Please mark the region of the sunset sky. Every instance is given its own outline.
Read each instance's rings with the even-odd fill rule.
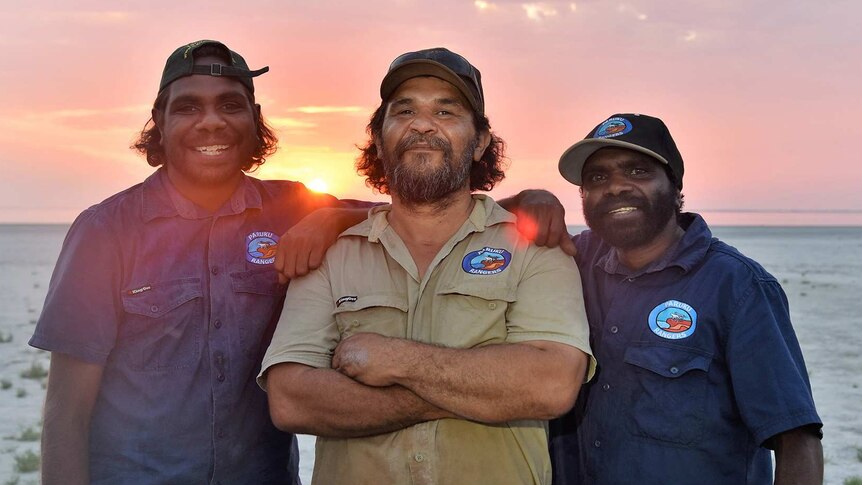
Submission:
[[[367,119],[379,102],[379,84],[391,60],[403,52],[442,45],[462,54],[481,70],[491,127],[507,141],[511,164],[506,178],[491,195],[502,197],[526,188],[547,187],[564,201],[570,223],[582,223],[577,189],[563,180],[556,169],[561,152],[614,112],[640,112],[660,117],[668,124],[686,163],[685,190],[687,209],[695,211],[755,211],[759,214],[726,215],[721,222],[862,223],[862,165],[857,147],[862,140],[862,28],[862,1],[725,1],[663,0],[546,2],[442,0],[432,1],[257,1],[235,2],[1,0],[0,9],[0,222],[70,222],[81,210],[145,178],[153,169],[128,147],[147,120],[166,57],[179,45],[203,38],[218,39],[243,55],[253,69],[268,65],[271,71],[255,80],[258,102],[280,136],[280,150],[255,175],[321,183],[336,196],[379,200],[353,171],[357,143],[364,143]],[[774,213],[803,210],[809,214]]]

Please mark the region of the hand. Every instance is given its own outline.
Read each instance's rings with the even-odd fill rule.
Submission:
[[[339,343],[334,352],[331,365],[333,369],[365,385],[379,387],[389,386],[395,384],[395,373],[393,372],[404,357],[402,346],[406,341],[402,339],[385,337],[375,333],[358,333],[346,338]]]
[[[516,225],[520,233],[526,238],[539,246],[554,247],[560,246],[563,251],[572,256],[578,252],[567,230],[565,219],[565,210],[558,198],[546,190],[524,190],[516,196],[517,205],[513,205],[511,209],[517,216],[517,221]]]
[[[301,276],[319,267],[327,250],[336,240],[338,235],[344,229],[338,220],[336,209],[328,208],[321,208],[306,216],[281,236],[278,245],[274,267],[279,273],[279,280],[283,285],[290,279]]]

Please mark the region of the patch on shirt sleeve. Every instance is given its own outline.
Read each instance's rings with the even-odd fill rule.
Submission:
[[[246,258],[248,262],[261,265],[271,264],[274,262],[279,238],[274,233],[266,231],[257,231],[249,234],[245,237],[246,249]]]
[[[480,250],[468,253],[462,260],[462,269],[469,274],[484,275],[491,275],[500,273],[508,266],[511,261],[511,253],[505,249],[485,247]]]
[[[656,306],[650,313],[648,319],[649,326],[653,333],[663,338],[673,340],[682,339],[690,336],[696,331],[697,312],[688,304],[675,300],[669,300]]]

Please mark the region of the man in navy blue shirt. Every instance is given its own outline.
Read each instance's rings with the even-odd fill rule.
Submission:
[[[284,233],[316,208],[340,205],[334,197],[312,194],[297,182],[257,180],[246,175],[275,151],[276,138],[266,124],[255,101],[252,79],[269,69],[250,70],[243,58],[218,41],[200,41],[179,47],[167,60],[151,119],[136,146],[158,170],[146,180],[84,211],[70,228],[52,278],[45,305],[30,344],[52,352],[43,431],[43,480],[45,484],[248,483],[298,484],[296,439],[271,424],[265,394],[254,382],[281,308],[286,286],[279,284],[274,262],[277,247],[293,246]],[[320,218],[303,237],[309,247],[329,245],[308,243],[316,235],[337,235],[326,220]],[[353,223],[365,219],[365,210],[357,210]],[[307,267],[295,257],[287,266]]]
[[[599,369],[594,379],[583,388],[577,404],[569,414],[551,423],[551,444],[556,484],[653,484],[761,484],[773,482],[771,450],[775,450],[775,483],[822,483],[823,464],[820,429],[804,362],[790,321],[787,298],[776,279],[755,262],[715,238],[700,215],[682,212],[683,161],[663,121],[645,115],[617,114],[603,122],[561,156],[560,171],[567,180],[580,187],[585,218],[590,229],[575,237],[593,348]]]

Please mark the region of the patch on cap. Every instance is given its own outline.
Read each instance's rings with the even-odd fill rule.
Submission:
[[[595,131],[592,138],[611,138],[623,135],[630,132],[632,129],[632,124],[627,119],[620,117],[613,117],[600,124]]]

